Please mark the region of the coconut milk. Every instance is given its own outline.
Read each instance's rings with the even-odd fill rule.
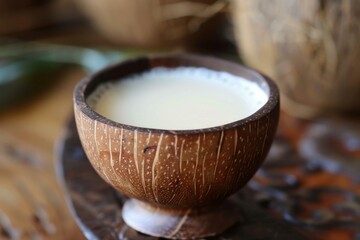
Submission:
[[[228,73],[216,71],[204,68],[190,67],[167,68],[159,67],[143,73],[100,85],[87,99],[88,104],[98,113],[107,118],[120,123],[134,126],[158,129],[181,130],[208,128],[227,124],[250,116],[262,107],[268,101],[268,96],[256,83]]]

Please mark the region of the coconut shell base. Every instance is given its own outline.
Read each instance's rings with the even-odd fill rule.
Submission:
[[[224,202],[223,204],[212,207],[196,209],[176,210],[165,209],[152,206],[148,204],[132,199],[130,199],[125,202],[122,213],[123,218],[127,225],[138,231],[152,236],[163,237],[170,239],[195,239],[213,236],[220,234],[240,220],[240,215],[233,204],[229,201]]]

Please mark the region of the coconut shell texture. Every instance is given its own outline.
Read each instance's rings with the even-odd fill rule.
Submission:
[[[130,197],[166,208],[184,209],[212,204],[220,201],[236,191],[250,180],[265,159],[275,134],[279,116],[279,96],[276,86],[266,78],[237,64],[212,58],[187,55],[170,55],[166,57],[142,58],[125,62],[111,66],[88,78],[79,83],[74,92],[74,108],[76,123],[82,145],[91,163],[100,176],[117,190]],[[85,99],[87,94],[100,83],[120,78],[130,72],[137,72],[160,66],[174,67],[181,66],[199,66],[206,67],[221,71],[228,71],[248,78],[252,81],[263,83],[259,86],[268,85],[269,100],[263,107],[249,117],[229,124],[212,128],[181,131],[160,130],[136,127],[113,122],[95,113],[86,103]],[[141,111],[140,108],[133,111]]]
[[[273,78],[279,84],[285,109],[298,116],[305,117],[312,117],[320,114],[336,112],[360,112],[360,69],[358,65],[360,58],[360,1],[354,0],[336,0],[332,1],[308,0],[234,0],[232,9],[237,45],[242,57],[247,64],[263,72]]]

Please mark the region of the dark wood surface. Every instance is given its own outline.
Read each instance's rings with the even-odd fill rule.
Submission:
[[[8,111],[0,113],[0,240],[34,239],[53,240],[60,239],[79,240],[84,239],[67,208],[61,189],[57,181],[54,168],[54,145],[62,131],[69,114],[72,110],[72,91],[78,79],[82,78],[84,73],[79,70],[71,70],[62,72],[50,80],[56,82],[53,88],[49,88],[45,93],[38,95],[35,99]]]
[[[64,137],[59,143],[58,154],[58,174],[64,188],[68,203],[75,218],[78,224],[88,239],[159,239],[152,237],[143,235],[134,231],[125,224],[122,219],[121,214],[122,205],[126,197],[115,191],[100,178],[92,168],[81,147],[73,120],[71,120]],[[301,239],[307,239],[285,222],[272,216],[268,213],[257,206],[251,201],[247,200],[241,191],[232,197],[232,200],[236,202],[237,210],[239,213],[240,220],[238,224],[220,236],[211,238],[212,239]]]
[[[360,235],[360,187],[358,178],[360,157],[360,137],[359,133],[360,121],[356,119],[329,119],[311,122],[300,121],[283,114],[280,121],[278,133],[265,163],[248,185],[246,189],[248,196],[253,199],[262,207],[275,215],[284,219],[292,224],[308,236],[315,239],[358,239]]]
[[[360,231],[360,190],[358,179],[352,174],[357,171],[356,165],[359,160],[359,140],[356,129],[357,124],[351,125],[346,122],[320,122],[316,123],[302,122],[282,114],[280,128],[272,148],[264,165],[244,189],[232,196],[232,200],[236,202],[240,220],[237,225],[221,235],[210,239],[349,239],[358,239]],[[142,235],[125,225],[121,216],[121,208],[126,197],[116,192],[97,175],[89,163],[80,145],[73,120],[69,124],[65,135],[60,142],[57,154],[58,158],[58,174],[73,215],[81,229],[88,239],[158,239],[153,237]],[[346,147],[352,147],[347,151],[352,157],[347,163],[339,162],[333,157],[327,156],[327,160],[311,159],[313,152],[298,152],[298,145],[301,150],[307,141],[313,141],[311,136],[321,134],[313,129],[321,127],[328,129],[327,133],[337,132],[340,128],[342,133],[351,132],[348,137],[338,138],[349,145],[342,145],[337,141],[337,149],[333,144],[330,153],[340,149],[345,152]],[[327,148],[334,143],[334,138],[328,138],[329,142],[323,141]],[[339,167],[332,167],[334,160]],[[325,151],[319,147],[319,152]]]

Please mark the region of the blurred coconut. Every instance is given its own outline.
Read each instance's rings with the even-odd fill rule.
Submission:
[[[235,0],[232,7],[233,11],[233,18],[238,48],[245,62],[249,65],[269,75],[277,81],[281,89],[283,97],[283,107],[289,112],[298,116],[307,118],[334,112],[360,112],[360,68],[358,64],[360,60],[360,0],[335,0],[331,1],[323,0]]]
[[[191,0],[187,1],[177,0],[76,0],[80,5],[84,12],[93,22],[95,26],[102,34],[111,40],[123,45],[141,47],[166,47],[186,42],[194,33],[201,29],[201,25],[222,10],[227,4],[227,0]]]

